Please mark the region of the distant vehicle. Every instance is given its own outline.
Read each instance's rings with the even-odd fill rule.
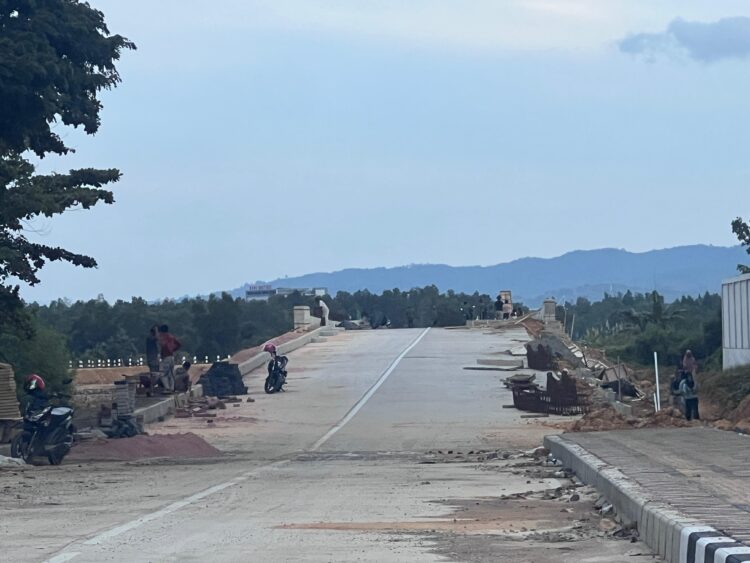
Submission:
[[[283,391],[283,386],[286,382],[286,378],[287,374],[286,367],[288,363],[288,359],[286,356],[274,355],[268,364],[268,375],[265,381],[264,389],[267,394],[272,394],[276,392]]]

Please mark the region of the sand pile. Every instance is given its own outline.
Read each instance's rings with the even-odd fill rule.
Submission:
[[[67,458],[65,462],[96,461],[132,461],[142,459],[162,457],[175,458],[203,458],[220,456],[221,452],[202,438],[192,433],[183,434],[139,435],[131,438],[113,439],[98,439],[81,443],[75,446]]]
[[[593,410],[572,425],[569,431],[574,432],[585,432],[627,429],[673,427],[685,427],[691,425],[679,410],[668,406],[658,413],[650,413],[646,416],[639,418],[627,418],[619,413],[611,405],[606,405]]]

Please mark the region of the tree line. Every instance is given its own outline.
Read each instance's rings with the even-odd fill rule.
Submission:
[[[605,294],[603,300],[593,303],[584,298],[558,305],[557,318],[565,323],[567,332],[575,339],[606,350],[611,360],[619,356],[622,360],[647,365],[653,363],[653,351],[658,352],[661,362],[672,365],[678,365],[686,349],[691,349],[706,367],[721,368],[722,337],[721,297],[717,294],[706,293],[698,297],[687,296],[666,305],[663,297],[656,291],[642,294],[629,292],[612,295]]]
[[[27,321],[24,325],[0,327],[0,360],[13,364],[19,375],[36,372],[55,382],[68,377],[69,365],[77,366],[81,362],[121,359],[126,363],[144,355],[146,337],[150,326],[167,324],[184,345],[181,353],[189,357],[225,357],[245,348],[255,346],[293,329],[293,308],[300,304],[315,308],[314,298],[295,292],[289,295],[276,295],[265,301],[248,301],[225,294],[152,303],[140,298],[110,303],[103,299],[71,302],[59,299],[47,305],[27,304],[22,312]],[[440,292],[435,285],[406,291],[394,290],[376,294],[365,290],[352,293],[340,292],[334,297],[325,296],[332,321],[364,319],[376,327],[385,326],[396,328],[462,325],[467,319],[489,317],[494,314],[493,299],[488,295]]]

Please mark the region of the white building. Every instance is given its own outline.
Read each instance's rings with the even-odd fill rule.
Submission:
[[[726,280],[722,285],[723,350],[723,368],[727,369],[750,364],[750,274]]]
[[[249,285],[245,293],[246,300],[268,300],[271,296],[276,295],[286,296],[298,292],[305,296],[324,296],[328,294],[327,288],[315,287],[317,288],[275,288],[268,284]]]

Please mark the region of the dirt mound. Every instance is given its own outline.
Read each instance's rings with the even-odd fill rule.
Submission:
[[[570,426],[569,432],[583,432],[647,428],[670,427],[685,427],[691,425],[679,410],[669,407],[665,408],[658,413],[651,413],[644,417],[638,418],[627,418],[619,413],[611,405],[605,405],[592,411]]]
[[[65,461],[71,462],[90,461],[132,461],[141,459],[162,457],[175,458],[203,458],[220,456],[221,452],[202,438],[192,433],[183,434],[139,435],[131,438],[113,439],[98,439],[84,442],[75,446]]]
[[[125,376],[133,376],[137,375],[148,374],[148,368],[144,366],[134,366],[130,367],[124,366],[122,367],[98,368],[85,368],[77,369],[75,373],[75,382],[78,386],[101,385],[110,385],[117,381],[122,381]],[[199,377],[211,367],[211,364],[193,365],[189,371],[193,384],[197,381]]]

